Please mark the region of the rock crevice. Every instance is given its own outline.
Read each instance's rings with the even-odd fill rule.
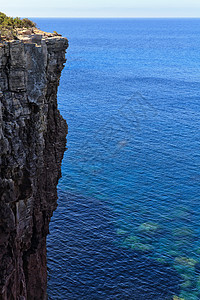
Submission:
[[[65,52],[68,46],[67,39],[57,36],[40,38],[40,43],[33,42],[33,38],[25,42],[21,40],[5,42],[0,45],[0,299],[4,300],[19,299],[46,299],[47,274],[46,257],[46,237],[48,233],[50,219],[57,205],[57,191],[56,187],[61,174],[61,163],[66,143],[67,125],[57,109],[57,90],[61,74],[65,61]]]

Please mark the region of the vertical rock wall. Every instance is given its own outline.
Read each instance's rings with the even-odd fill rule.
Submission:
[[[47,274],[46,257],[46,240],[51,216],[57,205],[57,192],[56,187],[61,174],[61,163],[65,148],[67,129],[67,125],[61,116],[57,108],[57,90],[61,73],[65,60],[65,52],[68,45],[67,39],[60,37],[47,37],[34,41],[11,41],[0,45],[0,300],[23,299],[46,299]]]

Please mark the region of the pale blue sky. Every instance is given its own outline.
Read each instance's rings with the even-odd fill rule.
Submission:
[[[22,0],[7,0],[1,2],[0,10],[10,16],[45,17],[200,17],[200,0],[92,0],[36,0],[32,1]]]

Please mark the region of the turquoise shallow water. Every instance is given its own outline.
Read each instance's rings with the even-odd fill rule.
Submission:
[[[200,71],[200,19],[110,19],[36,19],[37,23],[43,30],[59,32],[68,37],[70,45],[67,56],[68,61],[62,75],[58,97],[59,107],[69,126],[68,149],[63,160],[62,171],[63,176],[59,183],[59,206],[53,217],[50,230],[51,234],[48,238],[49,299],[134,299],[138,300],[171,299],[176,295],[186,300],[200,300],[200,210],[199,203],[200,181],[200,132],[199,127],[200,107],[199,103],[200,89],[199,75]]]

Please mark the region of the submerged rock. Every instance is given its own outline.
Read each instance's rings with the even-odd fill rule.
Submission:
[[[156,233],[157,233],[160,228],[159,224],[152,222],[146,222],[142,224],[141,224],[138,229],[140,231],[138,232],[146,233],[154,235]]]
[[[151,245],[141,243],[137,242],[135,244],[134,242],[131,246],[132,249],[141,251],[146,252],[153,251],[154,247]]]
[[[179,240],[180,239],[193,239],[195,238],[195,234],[193,230],[189,228],[185,227],[180,227],[182,228],[176,228],[173,232],[174,237]]]
[[[185,289],[186,288],[190,288],[192,285],[192,281],[190,280],[186,280],[181,284],[181,288]]]
[[[116,232],[118,236],[119,235],[126,235],[127,233],[128,232],[122,229],[118,228]]]
[[[183,291],[180,293],[180,297],[182,297],[179,299],[190,300],[199,300],[199,297],[197,293],[192,291],[190,292]]]
[[[173,300],[186,300],[183,298],[181,298],[177,296],[173,296]]]
[[[192,258],[182,257],[176,257],[175,259],[175,263],[178,264],[185,266],[193,267],[199,262],[197,261],[196,260]]]

